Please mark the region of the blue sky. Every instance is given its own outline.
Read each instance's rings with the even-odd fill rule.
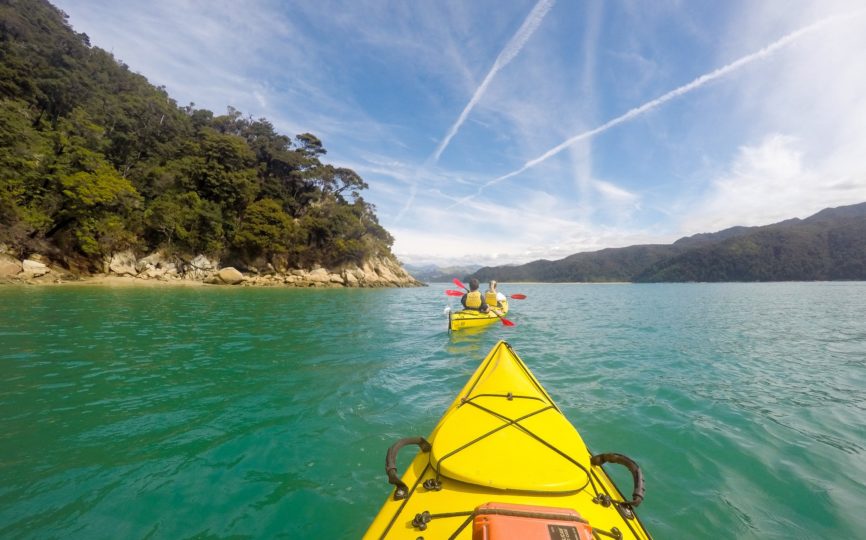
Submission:
[[[761,225],[811,214],[823,208],[866,201],[866,4],[859,0],[752,0],[740,1],[634,0],[295,1],[261,0],[239,1],[167,0],[122,3],[112,0],[55,0],[75,29],[168,92],[181,105],[192,103],[221,115],[228,105],[256,118],[267,117],[285,135],[311,132],[323,139],[329,162],[357,170],[371,186],[364,198],[375,204],[380,221],[395,237],[394,251],[403,263],[506,264],[560,258],[573,253],[643,243],[668,243],[682,236],[740,225]]]

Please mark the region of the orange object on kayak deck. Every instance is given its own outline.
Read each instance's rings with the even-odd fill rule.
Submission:
[[[575,511],[570,509],[512,504],[500,503],[487,503],[475,509],[473,523],[473,540],[593,540],[592,527]]]

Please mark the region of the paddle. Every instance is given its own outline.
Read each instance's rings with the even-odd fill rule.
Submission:
[[[458,297],[458,296],[462,297],[464,293],[460,291],[454,290],[445,290],[446,295],[451,296]],[[514,294],[509,297],[517,300],[522,300],[527,298],[526,294],[521,294],[517,293],[519,294]]]
[[[511,327],[515,326],[515,323],[507,319],[498,313],[498,312],[493,309],[489,310],[492,311],[501,321],[504,326],[508,326]]]
[[[468,291],[468,288],[458,279],[454,277],[453,282],[454,284],[463,289]],[[514,294],[510,296],[513,299],[522,300],[527,298],[525,294],[521,294],[517,293],[519,294]],[[450,296],[456,296],[459,294],[461,297],[463,293],[459,293],[459,291],[445,291]]]

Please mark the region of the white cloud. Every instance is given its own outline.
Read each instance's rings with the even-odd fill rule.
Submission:
[[[443,264],[454,262],[496,265],[527,262],[539,259],[559,259],[574,253],[655,241],[654,231],[642,228],[610,227],[594,225],[575,213],[570,200],[564,200],[550,193],[536,190],[529,191],[514,204],[498,204],[483,198],[470,200],[457,213],[440,205],[418,205],[413,214],[421,223],[436,223],[434,228],[394,227],[390,229],[396,238],[394,250],[403,262],[422,263],[433,262]],[[628,193],[611,186],[620,195]]]
[[[834,174],[820,162],[811,167],[805,164],[801,141],[789,136],[771,134],[755,146],[745,146],[740,149],[727,174],[715,180],[712,187],[703,200],[684,217],[681,227],[683,234],[716,231],[736,225],[753,226],[769,224],[793,217],[805,217],[824,208],[866,201],[866,166],[862,167],[863,174],[854,180],[846,175]]]
[[[397,239],[392,250],[402,262],[417,264],[476,264],[492,266],[511,264],[521,264],[540,259],[557,260],[579,252],[595,251],[607,248],[659,242],[670,242],[675,238],[662,239],[652,231],[580,226],[574,223],[562,228],[550,227],[531,241],[510,231],[495,229],[497,235],[481,239],[456,231],[449,231],[394,228],[390,230]],[[535,234],[542,230],[538,227]]]

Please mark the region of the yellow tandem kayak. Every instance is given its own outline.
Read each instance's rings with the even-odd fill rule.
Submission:
[[[448,319],[449,331],[454,331],[466,328],[474,328],[488,325],[500,321],[500,317],[506,316],[508,312],[508,301],[503,301],[498,308],[492,308],[486,313],[482,313],[476,310],[466,309],[454,312],[448,311]],[[499,313],[494,313],[494,309]]]
[[[415,437],[400,440],[389,449],[386,458],[388,481],[395,486],[363,538],[368,539],[523,539],[566,540],[647,539],[651,537],[633,510],[643,499],[644,490],[641,470],[634,461],[620,454],[591,454],[580,436],[508,343],[501,341],[495,345],[427,438]],[[628,467],[635,485],[630,499],[624,498],[602,466],[607,462]],[[396,455],[406,445],[417,445],[420,449],[401,479],[397,477]]]

